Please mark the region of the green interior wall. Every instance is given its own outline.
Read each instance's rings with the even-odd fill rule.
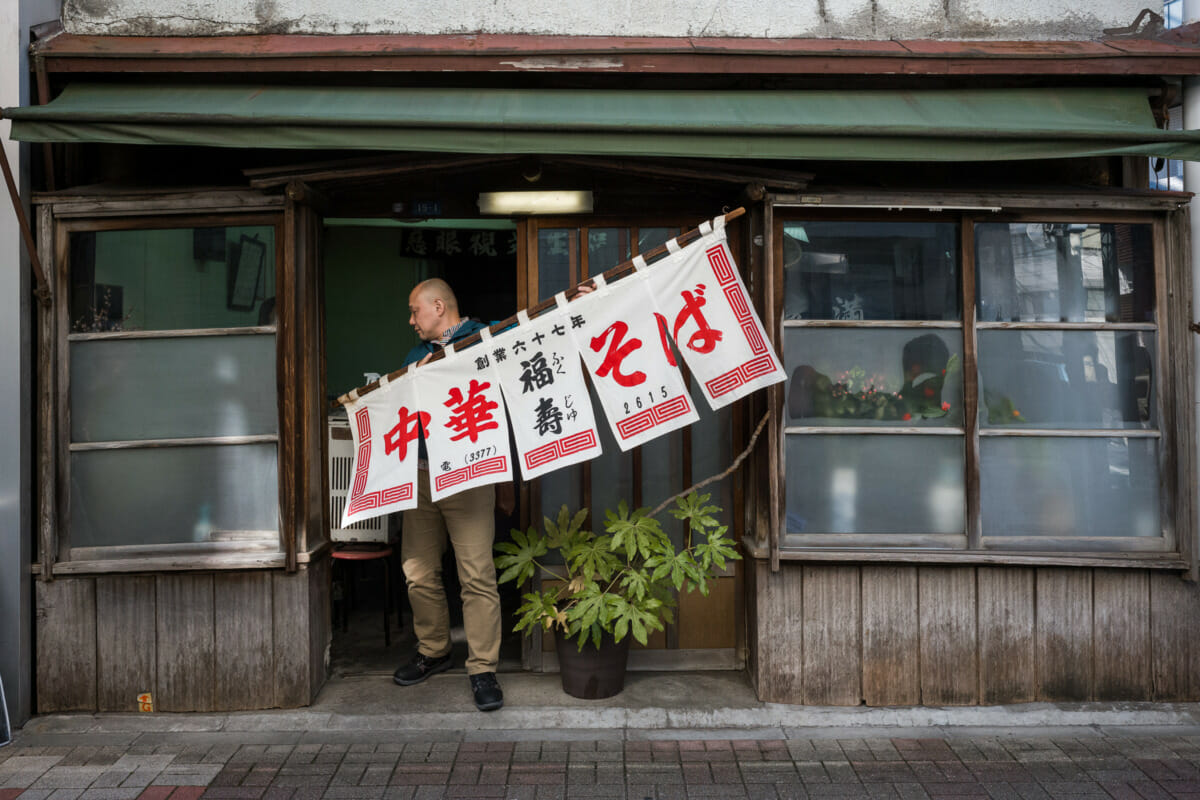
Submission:
[[[418,341],[408,323],[408,294],[415,283],[426,275],[429,267],[425,260],[400,256],[401,233],[397,228],[327,227],[324,240],[327,392],[332,398],[366,383],[365,372],[386,373],[400,368],[404,356]]]

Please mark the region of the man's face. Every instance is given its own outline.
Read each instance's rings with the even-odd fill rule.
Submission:
[[[420,339],[427,341],[435,339],[439,336],[444,307],[440,300],[431,300],[425,293],[415,290],[410,294],[409,301],[410,318],[409,322]]]

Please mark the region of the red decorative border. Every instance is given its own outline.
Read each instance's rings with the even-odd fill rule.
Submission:
[[[368,409],[364,407],[359,409],[355,414],[359,443],[357,453],[355,477],[348,500],[346,515],[350,516],[360,512],[408,500],[413,497],[414,486],[412,482],[377,491],[367,495],[363,494],[367,482],[371,453],[371,432]]]
[[[719,397],[763,375],[774,371],[776,367],[774,360],[769,353],[757,357],[705,383],[705,387],[711,397]]]
[[[726,298],[736,317],[751,350],[756,356],[768,352],[760,327],[756,322],[746,300],[745,294],[738,281],[724,245],[719,243],[706,251],[710,265],[722,288]],[[743,367],[748,367],[751,362],[747,362]]]
[[[508,469],[507,456],[497,456],[490,459],[479,461],[457,470],[437,475],[434,480],[435,488],[438,492],[485,475],[503,472]]]
[[[622,439],[628,439],[650,429],[691,411],[690,403],[684,394],[655,405],[616,424],[617,430]]]
[[[526,469],[533,469],[596,446],[597,442],[596,433],[594,428],[555,440],[527,452],[524,457]]]

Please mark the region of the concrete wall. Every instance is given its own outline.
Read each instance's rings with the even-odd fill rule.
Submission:
[[[1130,25],[1146,0],[895,0],[656,0],[648,3],[635,0],[452,0],[424,3],[372,0],[347,3],[334,0],[65,0],[63,18],[68,31],[84,34],[145,35],[203,35],[273,33],[359,34],[363,33],[456,34],[482,33],[639,36],[786,37],[988,39],[1095,39],[1104,28]],[[1161,12],[1161,1],[1150,4]]]
[[[31,692],[31,588],[29,565],[33,559],[31,460],[31,314],[31,277],[21,242],[18,224],[6,190],[0,190],[0,321],[0,417],[0,511],[0,674],[13,724],[19,724],[29,716]],[[0,0],[0,106],[28,104],[30,87],[26,53],[30,26],[58,17],[58,0]],[[8,141],[9,122],[0,120],[0,146],[4,147],[24,197],[28,195],[30,148]]]

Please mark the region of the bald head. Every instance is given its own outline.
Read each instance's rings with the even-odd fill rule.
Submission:
[[[433,278],[420,282],[409,295],[410,323],[421,340],[430,341],[436,339],[447,330],[460,322],[457,300],[452,289],[445,281],[438,278]]]

